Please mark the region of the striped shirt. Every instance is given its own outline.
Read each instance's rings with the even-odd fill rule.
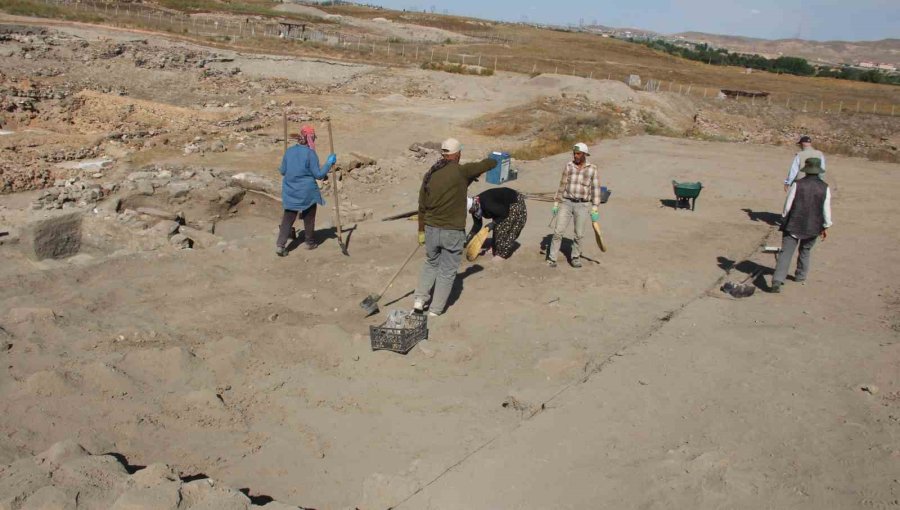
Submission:
[[[560,197],[577,202],[584,202],[591,201],[594,206],[599,207],[601,198],[599,177],[597,168],[594,164],[586,162],[582,167],[577,166],[573,161],[569,161],[566,166],[561,179],[558,191],[555,196],[555,200],[558,201]]]

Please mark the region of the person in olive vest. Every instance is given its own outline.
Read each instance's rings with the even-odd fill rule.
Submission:
[[[799,248],[795,277],[795,282],[804,282],[808,276],[811,260],[811,252],[819,236],[824,240],[827,236],[827,229],[832,226],[831,213],[831,196],[828,184],[820,178],[823,171],[820,158],[811,158],[806,160],[801,170],[805,174],[804,178],[796,180],[791,184],[785,204],[781,229],[783,236],[782,251],[778,259],[771,287],[771,291],[776,293],[780,292],[790,268],[794,253]]]

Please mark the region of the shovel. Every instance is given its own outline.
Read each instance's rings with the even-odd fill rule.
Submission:
[[[332,185],[334,204],[335,222],[337,238],[342,254],[349,257],[348,249],[343,239],[343,237],[340,215],[340,204],[339,199],[338,184],[340,180],[340,170],[336,170],[333,179]],[[334,153],[334,141],[331,120],[330,117],[327,121],[327,126],[329,137],[330,150],[333,155]]]
[[[730,282],[726,282],[723,286],[721,290],[729,294],[735,298],[751,297],[755,292],[756,288],[754,285],[748,285],[749,281],[754,280],[762,274],[763,270],[761,269],[746,277],[744,280],[737,284]]]
[[[414,250],[410,254],[398,270],[392,277],[387,284],[379,294],[371,294],[360,303],[360,307],[367,313],[368,316],[379,312],[378,302],[387,291],[406,266],[417,252],[420,247],[421,246],[417,244]]]

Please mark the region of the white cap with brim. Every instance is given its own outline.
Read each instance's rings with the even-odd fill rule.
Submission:
[[[441,151],[446,154],[454,154],[460,152],[462,148],[462,146],[460,142],[454,138],[448,138],[442,142],[441,147]]]
[[[590,153],[587,144],[579,142],[580,143],[576,143],[573,147],[573,152],[581,152],[585,154],[586,155],[590,156]]]

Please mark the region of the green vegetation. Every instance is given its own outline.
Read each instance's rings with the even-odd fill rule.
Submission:
[[[891,75],[875,70],[864,71],[846,67],[836,71],[831,69],[817,68],[812,65],[805,59],[796,57],[781,57],[774,59],[769,59],[759,55],[750,55],[730,52],[726,49],[710,47],[707,43],[690,46],[677,45],[664,40],[636,40],[632,38],[630,42],[642,44],[652,49],[691,60],[703,62],[711,65],[744,67],[776,73],[803,76],[815,76],[867,82],[900,85],[900,75]]]
[[[275,11],[274,7],[281,3],[268,0],[248,0],[237,2],[233,1],[201,0],[156,0],[159,6],[188,13],[220,12],[243,15],[255,15],[269,17],[280,17],[300,21],[314,22],[318,24],[331,22],[326,20],[295,13]]]
[[[0,0],[0,10],[15,15],[62,19],[75,21],[94,22],[100,22],[105,19],[101,16],[85,12],[79,12],[43,3],[39,1],[21,0]]]
[[[619,124],[619,118],[614,112],[601,110],[580,114],[574,114],[566,115],[554,120],[548,125],[528,144],[513,150],[511,154],[514,158],[524,160],[534,160],[570,151],[573,145],[578,142],[588,141],[592,142],[599,139],[616,138],[622,134]]]

